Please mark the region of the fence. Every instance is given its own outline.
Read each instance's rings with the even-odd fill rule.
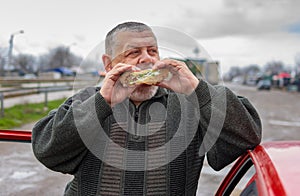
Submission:
[[[28,95],[39,94],[43,93],[44,95],[44,103],[46,107],[48,103],[48,94],[52,92],[67,91],[78,89],[84,87],[85,83],[74,85],[74,79],[70,79],[40,80],[1,80],[0,78],[0,85],[5,88],[0,89],[0,102],[1,106],[0,111],[0,117],[4,117],[4,109],[5,99],[16,97],[20,97]]]

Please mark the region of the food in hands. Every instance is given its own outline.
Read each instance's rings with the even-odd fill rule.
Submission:
[[[151,69],[144,69],[146,70],[130,71],[125,72],[119,77],[120,81],[124,87],[130,87],[143,84],[152,85],[158,84],[164,80],[169,80],[172,75],[169,71],[168,69],[159,69],[155,70]]]

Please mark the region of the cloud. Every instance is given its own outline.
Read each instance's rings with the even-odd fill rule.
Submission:
[[[297,13],[300,6],[300,1],[294,0],[287,0],[283,1],[279,0],[263,0],[265,1],[257,0],[246,1],[230,0],[226,0],[222,1],[218,1],[218,4],[210,5],[206,6],[199,3],[198,4],[199,9],[195,9],[195,5],[191,4],[187,4],[182,8],[183,10],[176,19],[172,18],[172,20],[177,22],[169,22],[177,28],[182,29],[187,33],[197,38],[212,37],[218,37],[232,35],[243,35],[262,34],[283,31],[287,31],[290,25],[300,22],[300,17]]]
[[[77,46],[72,46],[71,51],[84,56],[88,55],[95,45],[102,41],[106,33],[119,22],[131,20],[144,22],[150,25],[174,28],[191,36],[181,36],[177,33],[161,34],[162,38],[167,43],[159,42],[167,46],[167,50],[194,56],[195,40],[203,40],[199,43],[204,44],[205,50],[200,47],[201,54],[206,50],[210,53],[213,59],[220,60],[222,66],[237,65],[245,65],[254,63],[263,64],[273,58],[280,59],[287,63],[293,63],[293,55],[299,51],[300,21],[300,15],[298,15],[300,4],[300,0],[251,0],[247,1],[237,0],[191,0],[187,1],[173,0],[162,1],[153,0],[151,4],[144,4],[137,0],[129,1],[108,1],[104,3],[94,0],[77,2],[52,0],[40,2],[36,1],[25,1],[11,0],[3,4],[4,9],[0,13],[0,23],[3,24],[0,30],[0,48],[7,48],[10,34],[15,31],[21,29],[25,30],[25,34],[18,35],[14,43],[14,54],[22,53],[41,54],[58,45],[69,45],[75,42]]]
[[[295,65],[295,56],[300,52],[299,48],[300,42],[300,34],[293,34],[291,35],[286,32],[281,33],[271,33],[258,36],[231,36],[216,38],[207,38],[198,40],[209,52],[213,59],[220,61],[221,69],[223,73],[227,72],[231,66],[246,66],[250,64],[257,64],[263,67],[267,62],[275,60],[278,61],[282,61],[286,65]]]

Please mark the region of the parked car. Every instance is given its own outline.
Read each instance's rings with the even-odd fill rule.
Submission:
[[[276,142],[268,142],[258,146],[253,151],[249,151],[238,159],[224,179],[216,193],[216,196],[238,195],[245,196],[273,196],[299,195],[300,172],[300,168],[298,164],[300,161],[300,141],[280,141]]]
[[[257,89],[260,90],[270,90],[271,88],[271,81],[269,80],[260,80],[257,85]]]
[[[27,130],[0,130],[0,141],[20,142],[31,143],[31,131]]]

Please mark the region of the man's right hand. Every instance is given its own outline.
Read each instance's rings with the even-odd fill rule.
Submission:
[[[125,99],[134,91],[135,87],[125,87],[120,83],[119,78],[124,72],[132,69],[132,65],[125,64],[121,63],[120,63],[116,65],[109,71],[108,71],[103,81],[103,84],[100,90],[100,93],[111,107],[112,107],[121,102]]]

